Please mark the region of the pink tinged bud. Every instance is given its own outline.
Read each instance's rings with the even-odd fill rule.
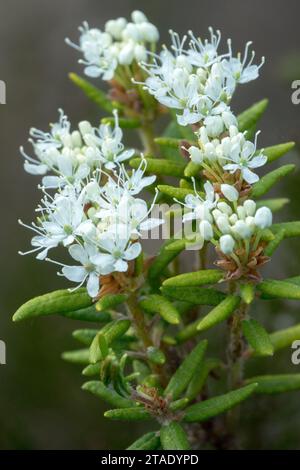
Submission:
[[[255,221],[255,225],[261,229],[269,228],[272,224],[272,213],[270,209],[266,207],[262,207],[257,210],[254,219]]]
[[[234,186],[226,184],[221,184],[221,191],[225,197],[227,199],[231,202],[233,202],[237,201],[239,197],[239,193],[238,192]]]
[[[235,242],[232,236],[227,234],[220,237],[220,247],[221,251],[225,254],[230,254],[232,253],[234,248]]]

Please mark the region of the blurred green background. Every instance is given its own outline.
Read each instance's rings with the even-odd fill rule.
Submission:
[[[290,140],[300,140],[300,107],[291,103],[291,81],[300,78],[300,60],[299,26],[300,4],[298,0],[253,0],[249,2],[238,0],[167,1],[91,0],[0,0],[0,78],[7,83],[7,105],[0,105],[1,200],[1,261],[0,338],[7,343],[7,365],[0,365],[0,449],[122,449],[139,434],[139,425],[106,422],[102,416],[104,407],[97,399],[80,390],[83,381],[79,368],[63,362],[60,357],[62,351],[76,346],[69,333],[79,325],[56,317],[14,325],[10,318],[19,305],[33,296],[65,286],[64,281],[57,277],[55,267],[39,262],[32,257],[19,257],[16,252],[29,246],[30,234],[17,224],[17,217],[31,222],[39,198],[36,179],[24,173],[18,147],[26,142],[30,125],[46,130],[49,121],[56,119],[58,107],[62,107],[74,123],[87,118],[96,123],[100,116],[94,105],[87,102],[80,92],[70,83],[67,74],[71,71],[81,72],[76,52],[63,44],[66,36],[77,40],[77,26],[85,19],[93,26],[102,27],[107,19],[122,16],[128,16],[133,9],[142,9],[161,31],[163,41],[167,41],[167,30],[172,28],[181,33],[192,28],[196,34],[205,35],[209,25],[220,28],[224,38],[232,37],[234,47],[241,48],[247,40],[253,39],[257,57],[266,56],[266,62],[259,80],[239,89],[233,103],[234,109],[238,111],[264,97],[270,98],[270,105],[261,123],[260,147]],[[286,449],[299,448],[300,392],[294,392],[289,395],[251,400],[243,409],[243,428],[247,430],[244,442],[245,448],[274,449]],[[299,305],[273,303],[263,311],[259,303],[254,315],[271,331],[300,321]],[[300,243],[293,240],[283,244],[266,273],[278,278],[300,274]],[[291,198],[292,204],[279,217],[300,219],[299,170],[273,193]],[[300,366],[291,366],[290,351],[285,351],[274,358],[249,365],[256,373],[300,371]],[[288,159],[298,163],[299,155],[295,151]],[[218,338],[223,339],[221,329]]]

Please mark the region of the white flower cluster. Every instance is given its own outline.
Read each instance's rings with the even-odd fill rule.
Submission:
[[[177,115],[178,123],[184,126],[202,121],[207,128],[209,137],[216,137],[230,126],[236,124],[236,119],[231,112],[229,104],[237,85],[246,83],[257,78],[259,73],[259,69],[264,62],[264,57],[259,65],[252,64],[255,54],[251,53],[248,59],[251,42],[246,43],[244,55],[238,54],[234,57],[231,46],[231,41],[227,40],[228,50],[225,54],[219,54],[218,50],[221,37],[220,31],[215,32],[209,27],[210,38],[203,41],[189,32],[190,42],[186,45],[187,35],[181,40],[178,34],[171,31],[172,46],[170,50],[165,47],[159,55],[149,53],[153,60],[140,64],[149,75],[144,84],[144,88],[162,104],[170,108],[179,109],[181,113]]]
[[[71,281],[79,283],[79,287],[86,281],[88,292],[91,297],[96,297],[100,288],[100,276],[116,272],[127,272],[128,262],[138,257],[141,251],[140,237],[143,230],[149,230],[161,224],[162,220],[147,218],[151,211],[144,200],[136,197],[145,187],[154,183],[156,176],[145,177],[146,161],[142,159],[140,167],[128,174],[121,162],[133,154],[133,150],[125,150],[121,141],[122,133],[117,123],[113,131],[107,126],[100,126],[99,130],[94,129],[88,122],[79,123],[79,131],[70,132],[70,123],[61,111],[61,117],[58,124],[53,125],[50,134],[32,129],[31,134],[38,139],[33,144],[38,160],[34,160],[26,155],[25,169],[31,173],[45,175],[49,170],[56,174],[43,177],[42,189],[44,196],[37,210],[38,218],[31,226],[19,222],[36,233],[31,242],[33,249],[24,254],[36,252],[38,259],[45,259],[62,266],[62,275]],[[79,265],[67,266],[47,258],[49,250],[61,245],[67,247],[70,255]],[[53,196],[46,191],[45,187],[57,189]],[[111,171],[104,170],[103,166]]]
[[[102,77],[103,80],[111,80],[114,76],[118,66],[126,66],[130,65],[134,62],[145,61],[147,57],[147,46],[153,47],[160,37],[157,29],[147,18],[142,12],[135,10],[131,16],[132,22],[128,22],[125,18],[121,17],[117,19],[107,21],[105,25],[105,31],[95,28],[89,28],[87,21],[79,28],[80,34],[79,45],[75,44],[68,39],[66,39],[67,44],[73,47],[83,54],[84,59],[78,61],[86,66],[84,71],[87,76],[92,77]]]
[[[260,178],[251,170],[262,166],[267,162],[267,158],[263,153],[263,149],[257,154],[257,137],[260,132],[257,132],[254,143],[246,139],[245,134],[238,131],[237,126],[230,126],[228,136],[221,138],[210,138],[207,126],[202,126],[197,133],[199,146],[200,147],[192,146],[187,149],[191,159],[195,163],[205,166],[206,165],[213,167],[218,163],[226,171],[233,173],[239,170],[243,179],[249,184],[254,184]]]
[[[186,223],[196,219],[198,232],[197,244],[203,247],[204,241],[210,241],[219,246],[222,252],[227,255],[231,255],[240,242],[250,241],[253,236],[259,236],[262,230],[272,225],[272,213],[270,209],[265,207],[256,208],[256,203],[252,200],[248,199],[242,205],[238,205],[239,193],[233,186],[226,184],[221,185],[222,198],[215,192],[211,183],[207,182],[204,184],[205,196],[201,197],[195,189],[195,194],[186,196],[184,206],[190,211],[183,216],[183,222]]]
[[[93,128],[91,124],[87,121],[80,122],[77,130],[71,131],[71,125],[63,110],[59,110],[60,114],[60,120],[56,123],[51,125],[51,132],[45,132],[32,128],[30,131],[30,141],[33,147],[36,158],[33,158],[25,153],[22,146],[20,150],[25,159],[24,168],[28,173],[36,175],[46,175],[49,171],[55,174],[43,177],[42,183],[45,188],[54,188],[61,187],[68,183],[75,185],[80,182],[89,175],[97,168],[102,165],[109,170],[114,168],[119,164],[127,160],[134,154],[134,150],[125,150],[122,142],[123,134],[118,122],[118,116],[116,112],[114,113],[115,119],[115,126],[113,130],[109,124],[103,124],[98,128]]]

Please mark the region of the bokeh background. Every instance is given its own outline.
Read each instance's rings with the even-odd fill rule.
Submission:
[[[96,122],[100,115],[95,106],[87,101],[68,79],[68,71],[81,72],[76,52],[63,44],[66,36],[77,40],[77,26],[85,19],[93,26],[102,27],[106,19],[129,15],[133,9],[142,9],[161,31],[163,41],[167,41],[167,30],[172,28],[181,33],[192,28],[196,34],[205,35],[209,25],[222,29],[223,37],[232,37],[235,47],[242,48],[246,40],[253,39],[258,58],[265,54],[267,60],[259,80],[240,88],[233,103],[235,110],[239,111],[261,98],[268,97],[271,102],[260,127],[263,131],[260,141],[261,147],[289,140],[300,140],[300,107],[291,103],[291,81],[300,78],[300,43],[299,28],[300,4],[298,0],[252,0],[247,2],[239,0],[177,0],[173,1],[151,0],[25,0],[0,0],[0,78],[7,83],[7,105],[0,105],[0,175],[1,227],[0,338],[7,343],[7,365],[0,365],[0,449],[120,449],[129,444],[139,433],[139,425],[106,422],[102,417],[104,406],[95,398],[80,390],[83,381],[79,368],[63,362],[60,357],[62,351],[76,346],[70,335],[75,324],[59,318],[36,319],[23,324],[12,324],[11,316],[20,304],[32,297],[63,286],[63,281],[57,277],[55,267],[40,263],[31,257],[19,257],[16,252],[29,246],[30,234],[17,224],[18,217],[31,222],[39,196],[34,178],[24,173],[18,147],[26,142],[30,125],[46,130],[49,122],[57,118],[57,107],[62,107],[74,123],[87,118]],[[286,449],[299,448],[300,404],[300,391],[270,399],[260,398],[244,407],[243,423],[248,432],[244,440],[246,448],[272,449]],[[263,311],[259,305],[255,313],[270,331],[299,322],[299,307],[296,303],[282,304],[272,304]],[[279,278],[300,274],[300,243],[295,240],[284,243],[277,253],[277,260],[266,271]],[[300,219],[299,170],[273,192],[291,198],[291,205],[280,215],[285,221],[290,217]],[[286,351],[260,365],[253,364],[257,372],[286,371],[300,372],[300,366],[291,366],[290,351]],[[297,150],[288,158],[299,166],[299,156]]]

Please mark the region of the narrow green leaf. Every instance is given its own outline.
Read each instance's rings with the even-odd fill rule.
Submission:
[[[274,239],[270,242],[264,250],[264,254],[267,256],[271,257],[275,250],[279,247],[280,243],[284,240],[285,236],[285,229],[282,229],[277,232]]]
[[[189,189],[185,189],[171,186],[167,185],[159,185],[157,186],[160,192],[172,198],[178,199],[178,200],[182,201],[184,200],[186,196],[194,192]]]
[[[181,410],[185,408],[189,402],[189,399],[186,397],[185,397],[172,402],[169,405],[169,409],[172,411],[176,411]]]
[[[241,132],[248,130],[250,128],[255,125],[263,114],[266,109],[268,105],[268,101],[267,99],[263,99],[255,104],[248,108],[238,116],[238,127]]]
[[[166,286],[162,286],[161,291],[163,295],[179,300],[189,302],[195,305],[210,305],[214,306],[219,304],[227,296],[222,292],[211,288],[191,287],[184,287]]]
[[[273,394],[286,392],[300,389],[300,374],[283,374],[279,375],[273,375],[257,376],[246,380],[246,383],[250,384],[254,382],[258,384],[255,392],[259,394]]]
[[[119,408],[127,408],[134,407],[135,403],[131,400],[123,397],[116,392],[113,388],[109,388],[100,381],[90,381],[82,384],[82,389],[90,392],[108,403],[112,406]]]
[[[186,409],[185,415],[183,420],[187,422],[200,422],[205,421],[213,417],[221,414],[227,411],[240,403],[249,397],[255,390],[257,386],[257,383],[253,383],[241,388],[216,397],[211,398],[191,406]]]
[[[200,172],[202,168],[200,164],[195,163],[191,161],[186,165],[184,172],[184,175],[187,177],[195,177],[199,176]]]
[[[108,294],[103,297],[96,303],[96,307],[97,311],[102,311],[113,308],[127,300],[127,295],[123,294]]]
[[[138,439],[126,449],[129,450],[156,450],[160,445],[160,440],[159,436],[157,432],[149,432]]]
[[[146,312],[155,314],[158,313],[166,321],[171,324],[178,324],[180,321],[180,314],[172,303],[167,299],[159,295],[154,294],[148,296],[142,300],[141,299],[140,305]]]
[[[162,427],[160,433],[160,438],[163,450],[189,450],[190,448],[187,436],[184,430],[181,425],[177,422],[174,421]]]
[[[151,362],[155,364],[162,365],[166,362],[166,358],[164,353],[156,347],[150,346],[149,348],[148,346],[146,353],[149,360]]]
[[[141,127],[142,124],[140,119],[136,118],[131,118],[133,119],[127,118],[119,118],[118,120],[119,126],[120,128],[127,129],[135,129]],[[108,124],[114,127],[115,121],[114,117],[105,117],[101,119],[101,123],[104,124]]]
[[[283,156],[295,147],[295,142],[285,142],[287,143],[277,144],[277,145],[264,148],[264,152],[263,152],[268,158],[268,162],[272,162]]]
[[[182,141],[182,139],[180,139],[172,137],[158,137],[154,139],[155,143],[156,143],[160,146],[164,147],[168,147],[172,149],[176,149],[180,148]]]
[[[16,312],[13,317],[13,321],[18,321],[29,318],[56,314],[61,315],[65,314],[67,312],[74,311],[88,307],[92,305],[92,300],[84,287],[73,292],[71,292],[67,289],[54,291],[34,298],[22,305]]]
[[[256,206],[257,204],[257,208],[259,208],[264,206],[270,208],[271,211],[274,212],[281,210],[286,205],[291,201],[287,198],[274,198],[272,199],[266,199],[257,201]]]
[[[100,376],[101,365],[99,361],[98,363],[88,365],[83,369],[82,374],[83,375],[87,377],[96,376]]]
[[[212,370],[220,366],[220,361],[216,359],[208,359],[203,361],[200,368],[198,373],[194,375],[188,386],[186,393],[186,397],[191,401],[195,399],[200,393],[203,387],[204,386],[209,375]]]
[[[300,221],[292,221],[294,222],[289,222],[274,224],[272,225],[271,230],[275,233],[283,229],[285,230],[285,238],[297,237],[300,236]]]
[[[77,310],[73,311],[65,312],[60,313],[61,316],[72,319],[77,320],[92,322],[105,323],[111,320],[111,314],[108,312],[103,311],[99,312],[96,309],[96,308],[95,304],[91,305],[91,306]]]
[[[89,346],[99,330],[97,329],[79,329],[74,331],[73,330],[72,336],[80,342],[84,344],[85,345]]]
[[[130,320],[123,319],[119,319],[112,322],[100,330],[94,338],[91,344],[90,349],[90,362],[95,363],[99,361],[103,357],[103,353],[111,343],[125,334],[129,328],[131,324]],[[103,336],[105,340],[104,344]],[[106,355],[104,352],[104,356]]]
[[[262,299],[283,298],[293,300],[300,300],[300,287],[287,281],[273,280],[265,280],[258,285],[257,288],[262,294],[261,297]]]
[[[104,417],[114,420],[129,421],[144,421],[151,420],[152,418],[150,414],[145,408],[140,407],[134,407],[132,408],[125,408],[109,410],[104,413]]]
[[[269,335],[269,337],[275,351],[288,347],[296,340],[300,340],[300,324],[298,324],[291,327],[274,332]]]
[[[104,110],[110,113],[115,109],[122,108],[119,103],[113,102],[108,98],[104,92],[85,79],[81,78],[81,77],[74,73],[70,73],[69,76],[70,80],[81,89],[88,98],[95,103]]]
[[[197,329],[198,324],[199,320],[193,321],[195,322],[190,323],[179,331],[176,336],[176,343],[182,343],[200,334],[200,333]]]
[[[240,301],[240,297],[233,295],[229,295],[222,301],[212,310],[204,317],[199,321],[197,328],[198,331],[204,331],[223,321],[229,317],[236,309],[239,305]]]
[[[160,159],[150,158],[146,158],[147,164],[146,173],[149,173],[158,175],[179,177],[183,176],[185,167],[186,167],[186,163],[183,161],[179,163],[174,161]],[[135,169],[139,168],[140,164],[142,160],[141,158],[134,158],[129,161],[131,167]]]
[[[195,248],[199,245],[200,246],[202,246],[203,242],[203,240],[199,234],[197,236],[197,234],[188,238],[181,238],[170,242],[166,248],[167,251],[177,251],[190,250]]]
[[[169,395],[172,397],[172,400],[177,400],[183,392],[184,392],[190,381],[198,369],[202,361],[205,351],[207,347],[207,340],[202,340],[204,341],[199,342],[195,348],[188,354],[174,374],[171,378],[164,392],[165,397]]]
[[[62,354],[62,359],[68,362],[76,364],[80,364],[85,365],[89,364],[89,349],[79,349],[81,350],[77,350],[67,351],[63,353]]]
[[[273,346],[270,339],[269,335],[260,323],[253,319],[248,320],[244,320],[242,323],[242,327],[243,333],[251,347],[252,347],[256,354],[260,356],[272,356],[274,352]]]
[[[199,286],[207,284],[214,284],[218,282],[223,279],[224,275],[220,270],[212,269],[206,269],[208,270],[203,270],[187,273],[182,274],[169,278],[163,282],[163,286],[173,286],[178,287],[195,286]]]
[[[253,185],[251,196],[254,198],[258,198],[262,196],[266,193],[279,181],[285,176],[286,176],[296,169],[294,164],[289,164],[280,167],[268,173],[261,178],[258,182]]]
[[[183,178],[179,180],[179,187],[183,189],[187,189],[191,191],[192,192],[194,190],[192,182],[187,180]],[[182,213],[182,211],[180,208],[180,213]]]

